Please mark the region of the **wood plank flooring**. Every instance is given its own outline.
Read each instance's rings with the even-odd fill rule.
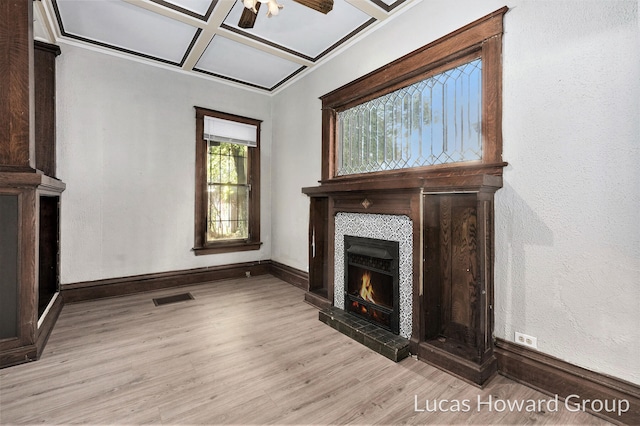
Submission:
[[[0,424],[313,424],[609,424],[587,413],[566,411],[561,401],[556,409],[532,412],[476,406],[478,400],[551,400],[548,396],[499,376],[481,390],[413,358],[408,358],[397,364],[359,344],[319,321],[317,309],[302,302],[305,292],[276,278],[266,275],[69,305],[65,306],[40,361],[0,370]],[[155,307],[151,299],[189,291],[195,300]],[[444,410],[454,408],[455,402],[469,401],[466,412],[425,411],[427,400],[433,408],[433,400],[440,401]]]

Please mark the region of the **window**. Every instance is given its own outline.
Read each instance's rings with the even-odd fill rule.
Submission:
[[[481,160],[481,59],[475,59],[405,87],[338,113],[337,162],[337,176],[387,170],[394,170],[424,166],[477,160]]]
[[[401,176],[408,178],[420,178],[451,173],[495,174],[506,164],[502,160],[501,81],[502,17],[508,11],[505,7],[431,43],[321,97],[323,119],[322,182],[369,179],[374,175]]]
[[[196,146],[195,241],[194,250],[197,255],[249,250],[256,250],[260,248],[259,194],[260,188],[259,178],[260,166],[259,138],[261,121],[196,107]]]

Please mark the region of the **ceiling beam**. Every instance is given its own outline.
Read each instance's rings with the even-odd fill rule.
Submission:
[[[190,71],[193,69],[215,35],[218,29],[235,4],[235,0],[218,0],[215,7],[198,38],[189,53],[182,67],[183,70]]]
[[[389,13],[385,11],[377,6],[372,2],[368,1],[356,0],[344,0],[348,3],[361,11],[378,20],[378,21],[382,21],[389,17]]]
[[[182,66],[182,70],[190,71],[194,68],[196,64],[208,46],[216,32],[210,28],[206,28],[201,32],[192,48],[189,53]]]

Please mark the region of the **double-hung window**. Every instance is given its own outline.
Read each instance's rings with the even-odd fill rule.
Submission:
[[[194,250],[196,254],[206,254],[248,250],[260,249],[259,192],[260,155],[259,150],[260,120],[253,119],[196,107],[196,182],[195,243]]]

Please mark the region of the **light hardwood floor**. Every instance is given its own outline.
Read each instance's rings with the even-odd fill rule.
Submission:
[[[69,305],[65,306],[40,361],[0,370],[0,424],[533,424],[608,424],[584,412],[572,413],[559,404],[556,411],[535,412],[477,409],[478,400],[549,401],[550,397],[500,376],[495,377],[486,388],[481,390],[413,358],[408,358],[397,364],[361,345],[320,322],[316,308],[303,303],[303,291],[271,276],[260,276]],[[151,298],[190,291],[196,300],[155,307]],[[468,401],[469,408],[466,412],[416,411],[416,398],[420,409],[425,409],[426,402],[441,401],[443,410]]]

